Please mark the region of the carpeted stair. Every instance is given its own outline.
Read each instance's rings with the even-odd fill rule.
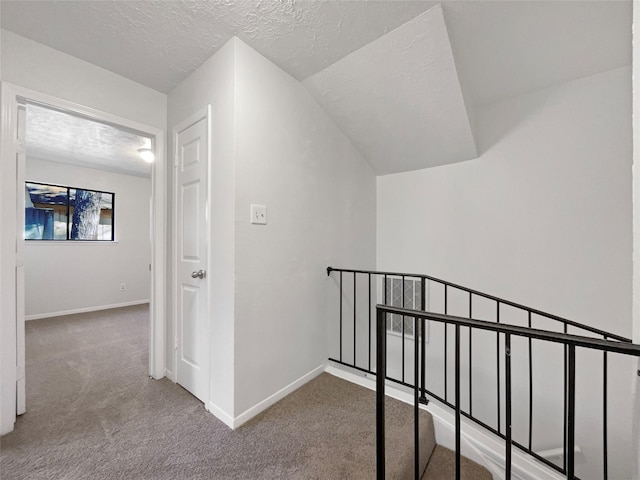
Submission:
[[[387,478],[398,479],[414,479],[413,412],[406,409],[407,405],[395,405],[391,409],[386,405],[387,414],[386,425],[386,453],[385,462]],[[420,432],[419,439],[420,461],[420,471],[424,472],[436,446],[432,416],[428,412],[420,410]]]
[[[413,411],[410,406],[388,398],[385,403],[386,411],[386,479],[409,480],[414,480]],[[420,414],[420,428],[419,443],[421,480],[450,480],[455,478],[455,453],[451,450],[436,444],[432,415],[421,409]],[[461,457],[461,480],[492,480],[492,475],[486,468],[465,457]]]
[[[352,479],[375,479],[375,392],[325,373],[310,382],[288,396],[262,415],[267,415],[289,404],[304,404],[306,409],[315,402],[322,406],[324,428],[333,432],[334,442],[318,442],[312,461],[304,470],[315,471],[319,479],[347,478]],[[400,480],[414,480],[414,452],[413,407],[403,402],[387,397],[385,402],[386,424],[386,453],[385,462],[387,479]],[[452,451],[436,444],[432,415],[428,412],[420,409],[420,469],[423,473],[422,480],[450,480],[455,478],[455,456]],[[461,464],[463,480],[493,480],[489,470],[463,456]],[[261,415],[252,421],[261,422]],[[337,448],[335,444],[343,446]]]
[[[455,453],[451,450],[437,444],[433,451],[425,472],[422,478],[424,480],[450,480],[455,478]],[[465,457],[461,457],[461,478],[464,480],[492,480],[492,475],[487,469]]]
[[[396,405],[391,414],[387,411],[386,434],[386,477],[391,479],[406,480],[414,479],[413,425],[407,425],[407,417],[406,408]],[[428,412],[421,410],[420,415],[420,435],[419,439],[420,455],[420,471],[423,473],[421,480],[450,480],[455,478],[455,453],[451,450],[436,444],[432,417]],[[492,480],[492,475],[486,468],[465,457],[461,457],[461,479],[466,480]]]
[[[410,480],[414,479],[413,412],[411,406],[388,399],[385,404],[386,408],[386,479]],[[450,480],[455,478],[455,453],[451,450],[436,444],[432,415],[421,409],[420,414],[420,430],[419,443],[421,480]],[[461,480],[492,480],[492,475],[486,468],[465,457],[461,457]]]

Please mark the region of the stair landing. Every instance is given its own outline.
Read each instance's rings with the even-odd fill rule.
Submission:
[[[303,428],[313,445],[304,458],[300,458],[300,470],[315,471],[318,478],[342,478],[370,480],[376,477],[376,405],[375,392],[327,373],[323,373],[297,390],[251,421],[259,422],[262,415],[276,414],[273,410],[285,412],[292,422],[305,424]],[[414,431],[413,427],[414,411],[412,406],[387,396],[385,405],[386,421],[386,479],[414,480]],[[450,461],[440,453],[430,461],[433,451],[438,452],[442,447],[436,447],[432,416],[426,411],[420,410],[420,451],[421,471],[426,472],[422,479],[449,480],[455,477],[445,468],[450,463],[452,469],[454,460]],[[485,475],[468,476],[463,469],[463,480],[490,480],[491,476],[487,470]],[[484,470],[479,466],[465,459],[464,463],[472,472]]]

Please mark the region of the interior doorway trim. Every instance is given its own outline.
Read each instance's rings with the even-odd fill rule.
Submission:
[[[151,269],[149,374],[152,378],[161,379],[165,374],[166,282],[166,217],[167,213],[165,132],[161,129],[15,85],[1,82],[1,89],[0,208],[1,227],[0,232],[0,361],[1,394],[0,399],[0,432],[4,434],[12,430],[16,419],[17,403],[17,381],[24,366],[24,307],[19,305],[19,299],[24,299],[24,283],[21,279],[23,264],[21,234],[21,217],[24,213],[24,195],[18,196],[18,187],[24,181],[24,147],[18,137],[18,106],[25,103],[34,103],[151,137],[156,158],[152,165],[151,186]]]

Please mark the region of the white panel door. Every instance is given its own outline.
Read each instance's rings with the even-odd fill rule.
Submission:
[[[176,381],[204,403],[207,398],[207,391],[209,383],[209,362],[207,278],[208,186],[207,178],[208,168],[208,131],[207,118],[205,117],[182,130],[178,130],[175,136],[176,148],[176,226],[177,230],[176,301],[177,307],[176,332],[177,362]]]

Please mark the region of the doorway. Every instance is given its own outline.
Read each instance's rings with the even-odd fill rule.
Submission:
[[[165,180],[164,131],[120,117],[84,107],[47,95],[3,83],[2,88],[3,139],[2,148],[3,195],[1,199],[4,229],[0,240],[3,256],[2,266],[4,275],[0,284],[3,303],[1,330],[2,334],[2,433],[12,430],[16,415],[26,411],[24,380],[25,354],[25,282],[24,278],[25,258],[24,226],[26,165],[25,152],[25,113],[28,105],[42,107],[78,118],[83,118],[103,126],[114,128],[149,139],[151,148],[155,153],[156,159],[151,168],[151,201],[146,205],[151,217],[149,237],[151,244],[149,267],[151,271],[149,337],[149,375],[154,378],[163,378],[165,371],[164,333],[165,325],[164,307],[165,269]],[[15,262],[15,268],[8,271],[7,264]],[[12,177],[16,182],[7,183],[6,179]],[[12,357],[16,363],[18,368],[12,368]]]
[[[209,175],[210,157],[209,153],[210,109],[206,108],[174,127],[173,136],[175,151],[174,190],[175,233],[174,238],[174,278],[175,318],[174,331],[175,359],[174,370],[176,383],[181,385],[207,406],[209,398],[210,372],[209,313],[209,294],[207,274],[209,267],[209,210],[210,200]]]

